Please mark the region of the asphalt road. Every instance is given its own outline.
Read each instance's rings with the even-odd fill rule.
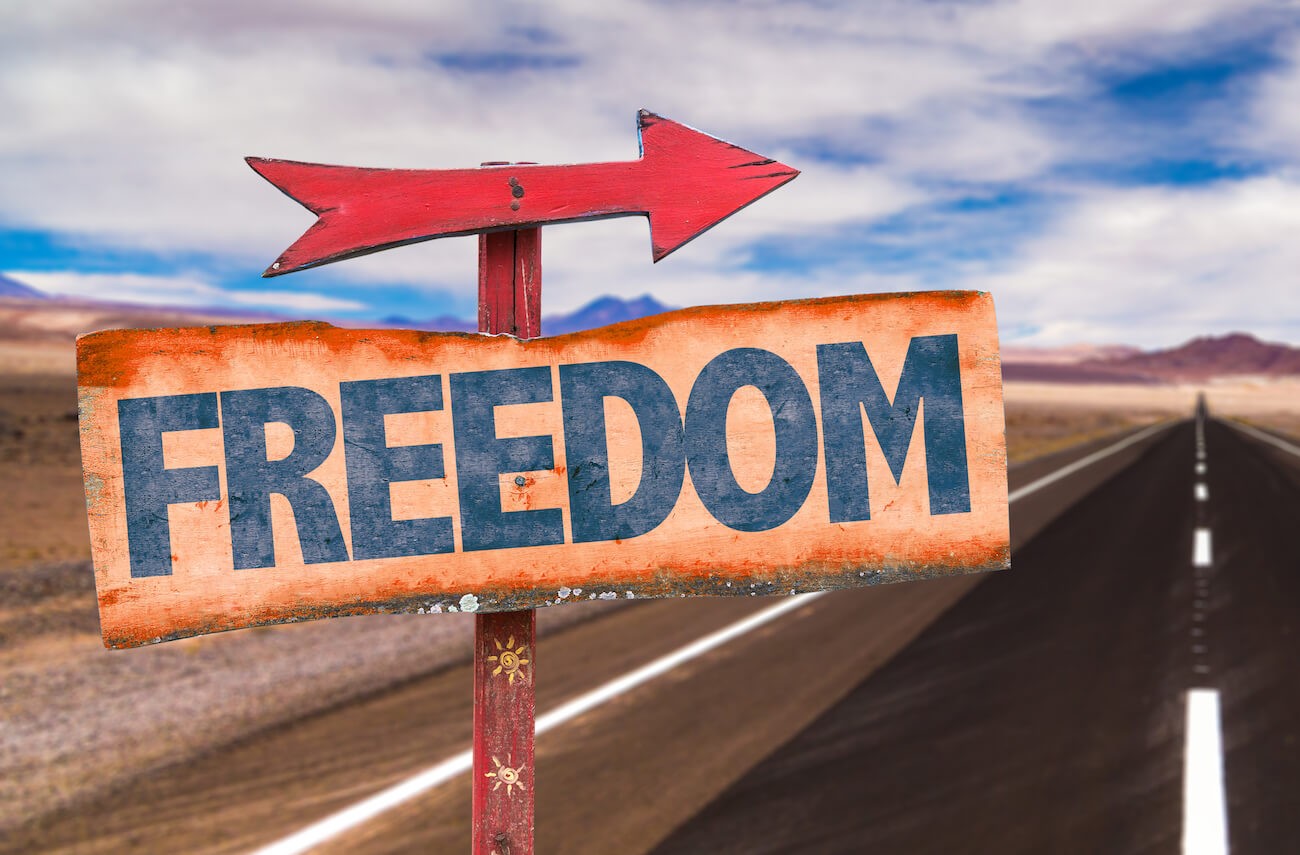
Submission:
[[[891,661],[664,840],[654,853],[1177,853],[1182,844],[1186,691],[1215,688],[1220,695],[1228,838],[1234,854],[1300,852],[1300,568],[1300,461],[1212,419],[1205,425],[1205,472],[1198,475],[1194,424],[1183,424],[1014,554],[1012,571],[988,578]],[[1208,530],[1208,552],[1196,566],[1196,530]]]
[[[1161,617],[1127,605],[1138,590],[1155,592],[1167,579],[1111,557],[1112,566],[1098,567],[1098,548],[1132,557],[1155,542],[1156,525],[1174,529],[1191,496],[1189,461],[1150,471],[1154,461],[1188,456],[1189,425],[1161,432],[1052,483],[1011,506],[1015,569],[1007,573],[834,592],[539,738],[536,771],[538,852],[580,853],[708,851],[865,851],[847,827],[842,817],[896,816],[898,826],[946,824],[954,793],[968,772],[966,751],[995,729],[1013,744],[1073,721],[1080,695],[1096,710],[1084,734],[1071,732],[1064,745],[1135,746],[1150,738],[1125,704],[1102,704],[1102,695],[1137,696],[1175,716],[1161,740],[1177,743],[1182,663],[1176,629],[1167,629],[1169,652],[1151,638],[1134,650],[1127,644]],[[383,693],[251,737],[226,750],[159,770],[126,787],[30,825],[0,851],[78,852],[245,852],[280,838],[462,751],[469,741],[471,689],[468,666],[429,675]],[[761,598],[707,598],[635,604],[543,639],[536,652],[539,713],[772,603]],[[462,776],[335,838],[323,852],[467,852],[470,787]],[[864,691],[887,693],[866,706],[901,730],[866,730],[865,755],[855,755],[858,735],[808,767],[817,773],[782,791],[781,777],[737,803],[734,796],[813,734],[830,732],[819,722],[843,714]],[[1041,755],[1023,757],[1002,779],[979,773],[970,785],[1024,825],[1028,814],[1045,811],[1041,781],[1052,781],[1056,802],[1075,800],[1074,781]],[[1091,597],[1106,620],[1081,621],[1082,635],[1063,641],[1056,609],[1075,597]],[[1012,469],[1011,487],[1017,489],[1106,444],[1101,442]],[[1064,526],[1084,534],[1061,554],[1039,542]],[[1165,792],[1167,758],[1150,759],[1152,794]],[[1224,428],[1212,427],[1212,446],[1236,444],[1238,454],[1252,454]],[[953,834],[961,852],[992,816]],[[757,819],[740,817],[747,799],[771,808]],[[885,772],[882,744],[910,771]],[[1123,774],[1104,765],[1091,775],[1124,783]],[[1129,808],[1135,828],[1154,803]],[[834,823],[818,812],[821,805],[841,804]],[[1177,799],[1162,807],[1177,830]],[[918,656],[935,670],[907,670]],[[911,851],[910,847],[882,844],[881,851]],[[999,691],[995,671],[1012,682]],[[1178,546],[1185,572],[1188,541]],[[1085,497],[1100,486],[1106,501]],[[787,816],[783,830],[767,820]],[[1179,753],[1172,749],[1174,787]]]

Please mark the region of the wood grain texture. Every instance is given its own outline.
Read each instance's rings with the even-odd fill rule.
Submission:
[[[472,789],[472,855],[533,855],[534,847],[535,766],[535,723],[536,611],[530,609],[477,616],[474,662],[474,717]]]
[[[637,118],[643,157],[635,161],[552,166],[515,164],[466,169],[427,170],[357,168],[262,158],[246,159],[254,170],[318,216],[318,221],[267,269],[263,276],[274,276],[406,244],[441,237],[621,216],[644,215],[649,217],[654,261],[659,260],[724,219],[796,177],[798,170],[643,110]]]
[[[791,592],[999,569],[1008,563],[1005,451],[996,324],[991,297],[976,292],[929,292],[689,309],[567,336],[526,340],[506,336],[343,329],[308,323],[101,332],[78,339],[82,448],[102,626],[106,644],[123,646],[265,623],[388,611],[507,611],[584,599]],[[166,526],[159,567],[133,576],[123,455],[171,491],[144,495],[144,528]],[[123,439],[119,411],[160,406],[179,397],[208,406],[163,434],[156,456]],[[386,418],[344,413],[349,395],[376,383],[420,394],[391,396]],[[268,414],[262,399],[284,403],[279,417],[298,422],[230,432]],[[237,570],[234,529],[262,537]],[[249,510],[250,485],[270,494],[263,521]],[[424,464],[403,475],[398,463],[408,459]],[[311,413],[288,406],[291,401],[312,401]],[[430,527],[426,541],[402,533]],[[232,494],[246,494],[232,514]]]
[[[526,610],[477,614],[475,620],[472,798],[472,855],[533,855],[535,807],[535,723],[536,611]],[[541,228],[483,234],[479,238],[479,329],[486,334],[507,334],[526,339],[540,336],[541,276]]]

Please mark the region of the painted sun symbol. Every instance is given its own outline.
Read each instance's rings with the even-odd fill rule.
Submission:
[[[524,770],[524,766],[516,767],[502,764],[497,757],[493,755],[492,760],[496,767],[495,771],[485,773],[485,777],[496,779],[492,788],[494,792],[504,784],[507,789],[507,796],[513,796],[513,787],[518,786],[521,790],[527,790],[521,779],[521,774]],[[512,758],[508,756],[508,762],[512,762]]]
[[[507,675],[509,682],[513,685],[517,673],[522,679],[527,676],[521,669],[532,661],[525,657],[528,652],[527,646],[521,645],[516,649],[514,636],[510,636],[504,648],[498,639],[492,639],[499,653],[488,657],[488,661],[496,662],[497,666],[492,673],[493,677],[499,675],[503,672]]]

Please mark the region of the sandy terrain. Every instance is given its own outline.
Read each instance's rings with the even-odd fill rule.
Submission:
[[[1008,426],[1008,446],[1012,459],[1052,451],[1051,444],[1069,440],[1050,440],[1090,431],[1104,433],[1111,424],[1135,424],[1191,413],[1199,393],[1204,393],[1211,415],[1237,419],[1300,439],[1300,378],[1271,379],[1242,377],[1221,379],[1200,385],[1187,384],[1171,385],[1008,383],[1004,389]],[[1058,420],[1074,425],[1073,431],[1053,426]]]
[[[229,633],[130,651],[105,651],[100,644],[86,532],[75,419],[76,400],[69,329],[29,324],[19,336],[0,306],[0,477],[7,488],[0,492],[0,790],[0,831],[161,765],[216,748],[246,734],[445,667],[469,656],[473,623],[465,616],[373,616]],[[1018,462],[1088,439],[1191,411],[1197,390],[1190,387],[1063,387],[1038,384],[1009,384],[1006,391],[1010,459]],[[1300,433],[1300,384],[1219,384],[1208,390],[1211,409]],[[538,620],[544,633],[614,604],[543,610]]]

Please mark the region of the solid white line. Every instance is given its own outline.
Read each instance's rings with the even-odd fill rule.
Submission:
[[[826,592],[820,591],[795,596],[719,630],[560,706],[536,720],[536,733],[541,734],[673,669],[678,666],[753,630],[792,610],[806,606]]]
[[[539,735],[609,701],[618,696],[787,613],[810,604],[825,593],[819,591],[792,597],[701,638],[572,700],[536,719],[535,733]],[[299,855],[435,787],[472,769],[472,749],[460,753],[387,789],[256,851],[255,855]]]
[[[1008,497],[1008,502],[1014,502],[1029,495],[1090,465],[1114,454],[1146,438],[1156,432],[1171,426],[1177,422],[1163,422],[1151,426],[1116,443],[1084,457],[1010,493]]]
[[[1195,499],[1199,501],[1204,501],[1208,500],[1208,486],[1204,483],[1196,483],[1194,490]]]
[[[303,829],[256,851],[256,855],[296,855],[307,851],[440,784],[471,770],[472,766],[472,750],[466,750],[418,774]]]
[[[1193,567],[1209,567],[1212,563],[1211,540],[1211,532],[1209,528],[1196,528],[1194,535]]]
[[[1225,855],[1228,851],[1228,838],[1220,720],[1219,692],[1211,689],[1191,689],[1187,695],[1187,716],[1186,720],[1182,844],[1182,855]]]
[[[567,702],[536,719],[535,734],[540,735],[637,687],[788,612],[811,603],[825,592],[815,592],[792,597],[715,632]],[[298,855],[472,769],[472,749],[462,752],[389,788],[256,851],[252,855]],[[1117,452],[1174,423],[1166,422],[1157,424],[1047,475],[1009,494],[1008,503],[1013,502]]]
[[[1229,425],[1258,439],[1296,456],[1300,456],[1300,447],[1273,435],[1257,429],[1244,423],[1229,420]]]

